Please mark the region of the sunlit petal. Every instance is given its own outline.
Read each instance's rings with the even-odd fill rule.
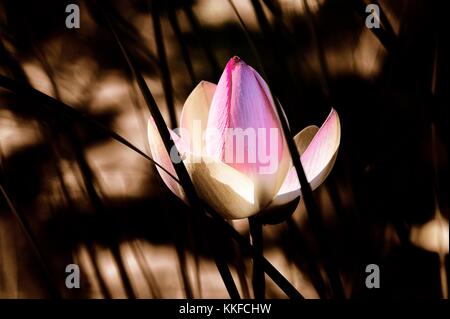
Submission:
[[[226,164],[207,156],[201,157],[192,155],[185,163],[195,187],[200,197],[211,207],[223,217],[227,219],[236,219],[245,218],[255,214],[260,210],[260,204],[255,196],[255,191],[253,181],[244,174]]]
[[[148,136],[150,148],[152,154],[152,158],[174,176],[177,177],[173,163],[169,155],[166,150],[162,139],[158,131],[154,121],[151,117],[148,122]],[[173,177],[168,174],[163,170],[160,167],[156,166],[157,170],[167,187],[176,195],[181,199],[185,200],[185,195],[182,188],[177,181],[174,180]],[[177,148],[181,153],[185,152],[187,147],[179,137],[175,133],[171,131],[171,138],[175,141]]]
[[[203,137],[207,124],[209,111],[212,99],[216,88],[215,84],[205,81],[201,81],[191,93],[185,102],[181,115],[180,126],[181,127],[180,134],[181,138],[190,145],[190,151],[195,154],[199,155],[204,152],[204,142]]]

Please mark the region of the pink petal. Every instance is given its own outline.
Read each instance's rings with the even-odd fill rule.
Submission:
[[[264,80],[258,75],[256,71],[237,57],[233,57],[228,63],[219,81],[212,101],[207,124],[206,152],[209,156],[226,163],[238,170],[250,176],[254,181],[261,198],[273,197],[280,184],[278,180],[280,175],[285,175],[287,165],[281,163],[286,158],[284,138],[270,93]],[[241,129],[242,144],[238,146],[238,139],[229,135],[230,129]],[[263,159],[259,155],[259,151],[269,157]]]
[[[315,133],[316,128],[312,127],[308,127],[295,136],[295,141],[299,152],[304,151],[301,155],[301,161],[307,178],[313,190],[322,184],[330,172],[334,164],[340,142],[340,124],[339,117],[336,111],[332,109],[329,115],[321,127],[311,140],[311,136]],[[272,205],[281,205],[293,200],[300,195],[300,186],[295,168],[291,166],[285,180],[273,202]]]
[[[158,131],[155,122],[151,116],[148,122],[148,136],[149,142],[152,158],[169,172],[169,173],[178,178],[170,156],[166,151],[166,150],[161,137]],[[156,166],[157,170],[161,177],[164,182],[169,189],[182,200],[187,201],[183,190],[179,183],[175,180],[160,167]],[[182,154],[187,151],[187,146],[180,137],[172,131],[170,131],[171,136],[175,143],[177,148]],[[173,150],[172,154],[175,154],[175,150]]]
[[[325,177],[321,174],[327,167],[334,160],[340,144],[340,124],[339,117],[336,111],[332,109],[328,117],[315,136],[306,150],[301,156],[302,165],[305,167],[305,172],[312,189],[316,189],[323,181],[328,176],[329,170]]]
[[[204,143],[203,139],[207,124],[209,111],[212,99],[216,88],[215,84],[205,81],[201,81],[191,93],[185,102],[181,115],[180,125],[181,127],[180,134],[182,139],[190,145],[190,150],[192,153],[200,155],[204,152]]]

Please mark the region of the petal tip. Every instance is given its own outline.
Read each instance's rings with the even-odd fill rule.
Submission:
[[[228,63],[238,63],[242,61],[243,62],[241,58],[239,56],[235,55],[231,58],[230,59]]]
[[[247,67],[248,65],[238,56],[236,55],[231,58],[230,58],[228,62],[227,61],[226,69],[230,71],[231,69],[232,71],[235,67],[242,66]]]

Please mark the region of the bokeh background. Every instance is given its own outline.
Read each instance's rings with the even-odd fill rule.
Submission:
[[[228,59],[236,54],[266,76],[286,113],[293,133],[312,123],[320,126],[332,106],[339,112],[342,126],[341,148],[331,176],[314,194],[325,228],[318,230],[312,227],[302,201],[288,220],[277,225],[264,226],[264,255],[305,298],[448,298],[448,200],[449,90],[444,1],[406,0],[370,1],[381,7],[381,29],[368,29],[365,25],[367,3],[362,0],[282,0],[112,1],[0,0],[0,268],[0,298],[228,298],[227,290],[211,255],[217,251],[228,266],[242,297],[252,297],[252,258],[226,233],[210,239],[208,231],[192,223],[190,210],[165,188],[152,163],[130,147],[112,138],[115,132],[149,156],[146,128],[149,111],[118,45],[119,38],[147,83],[168,126],[176,127],[183,102],[200,80],[217,81]],[[65,288],[66,264],[77,263],[81,270],[81,289]],[[80,5],[81,29],[67,29],[65,8],[70,2]],[[376,263],[381,269],[381,289],[366,289],[366,265]],[[324,256],[329,260],[342,285],[342,295],[331,289],[328,271],[324,270]],[[278,286],[266,276],[266,298],[287,298]],[[249,237],[247,220],[229,223],[245,237]],[[55,100],[41,99],[27,89],[31,86]],[[329,244],[325,251],[321,241]]]

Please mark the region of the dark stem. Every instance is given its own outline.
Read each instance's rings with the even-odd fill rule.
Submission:
[[[50,274],[50,269],[46,261],[43,256],[42,251],[34,234],[28,222],[23,214],[16,209],[13,204],[2,185],[0,183],[0,192],[10,210],[13,214],[17,220],[33,250],[41,267],[42,273],[48,286],[49,292],[52,297],[56,299],[61,299],[61,294],[57,288],[58,286],[55,281]]]
[[[175,8],[171,5],[168,12],[168,17],[173,30],[176,37],[180,46],[181,52],[186,66],[192,82],[194,86],[197,84],[197,81],[190,56],[189,51],[184,39],[176,14]]]
[[[300,300],[304,298],[288,280],[269,262],[266,258],[262,256],[261,259],[263,268],[266,274],[273,280],[288,297],[294,300]],[[229,224],[218,218],[215,219],[216,213],[208,207],[208,211],[213,217],[208,217],[212,224],[217,226],[222,231],[235,240],[239,245],[244,253],[248,253],[253,257],[257,255],[256,251],[246,238],[245,238],[238,232]]]
[[[378,0],[374,0],[371,2],[377,5],[378,5],[380,12],[380,18],[379,16],[382,25],[391,38],[396,38],[395,32],[383,8],[380,4]]]
[[[209,250],[211,250],[213,255],[216,266],[222,278],[227,290],[229,295],[232,300],[240,300],[241,298],[238,290],[226,261],[219,250],[213,248]],[[206,228],[210,231],[208,231],[209,238],[211,238],[215,241],[216,247],[220,245],[219,240],[222,239],[218,236],[217,231],[213,230],[213,228]]]
[[[115,235],[119,233],[114,222],[111,218],[105,211],[103,202],[96,188],[97,185],[95,176],[88,162],[85,158],[82,145],[75,133],[73,129],[71,129],[70,124],[66,123],[66,133],[68,137],[75,154],[75,158],[79,168],[82,173],[83,183],[91,203],[94,210],[103,221],[105,227],[109,228]],[[136,297],[130,282],[121,256],[119,244],[116,240],[112,239],[110,241],[110,248],[118,267],[119,274],[122,280],[127,296],[133,299]]]
[[[216,78],[220,77],[221,72],[220,68],[212,51],[208,40],[205,36],[203,31],[199,24],[199,23],[190,5],[183,6],[183,10],[190,24],[192,29],[197,36],[200,40],[201,45],[205,53],[207,59],[213,71],[213,77]]]
[[[102,276],[100,268],[97,262],[96,261],[96,253],[92,242],[88,242],[86,246],[88,251],[89,257],[91,260],[93,267],[95,275],[97,278],[99,283],[99,287],[104,299],[111,299],[112,297],[106,284],[105,281]]]
[[[176,239],[176,250],[178,258],[181,276],[182,276],[182,280],[187,300],[188,299],[193,299],[193,294],[191,285],[187,271],[187,260],[184,246],[179,239]]]
[[[370,30],[378,39],[388,52],[392,53],[396,46],[397,41],[397,37],[395,34],[391,25],[386,18],[383,17],[385,15],[380,6],[380,15],[384,18],[380,19],[383,24],[381,28],[370,28]],[[368,14],[365,12],[366,6],[365,2],[362,0],[353,0],[352,2],[357,13],[364,22]]]
[[[233,255],[234,263],[236,271],[237,272],[241,290],[244,299],[249,299],[250,297],[250,293],[246,275],[246,267],[244,257],[241,251],[234,241],[230,237],[229,239],[231,248]]]
[[[310,31],[312,38],[312,42],[313,46],[317,52],[318,59],[321,72],[321,76],[320,80],[323,93],[328,104],[332,102],[331,98],[331,94],[329,84],[329,77],[330,79],[328,67],[326,60],[325,53],[322,42],[319,36],[318,28],[317,23],[315,17],[311,11],[308,0],[303,0],[304,5],[306,10]]]
[[[168,225],[174,225],[174,227],[171,227],[172,237],[174,238],[176,251],[179,264],[179,269],[185,293],[185,297],[188,299],[193,299],[194,297],[190,280],[187,271],[187,260],[185,251],[186,247],[186,230],[184,226],[189,223],[188,217],[180,212],[175,212],[175,214],[169,214],[167,217],[169,221]]]
[[[249,222],[251,238],[255,253],[253,257],[253,267],[252,280],[253,288],[255,299],[261,300],[265,299],[265,276],[262,264],[263,250],[263,226],[259,221],[254,218],[249,218]]]
[[[170,72],[167,59],[165,47],[161,28],[160,15],[160,9],[157,1],[152,1],[152,6],[151,11],[152,15],[153,27],[155,36],[155,40],[158,54],[159,65],[161,70],[162,76],[162,82],[165,94],[165,97],[169,115],[170,120],[170,124],[172,128],[177,128],[177,122],[174,103],[172,86]]]
[[[235,284],[230,271],[226,263],[220,255],[221,254],[214,253],[216,254],[215,258],[215,262],[220,274],[223,279],[225,285],[231,299],[234,300],[240,300],[241,298],[239,294],[238,290]]]
[[[160,168],[174,180],[179,183],[179,179],[172,174],[164,167],[155,161],[150,157],[123,137],[97,121],[80,112],[76,109],[37,90],[26,84],[22,84],[0,74],[0,86],[19,94],[19,93],[32,98],[40,102],[40,106],[52,112],[57,112],[63,118],[74,119],[87,124],[91,125],[106,135],[132,150]]]
[[[295,257],[294,262],[298,265],[299,261],[299,257],[302,257],[304,262],[306,263],[306,269],[308,272],[312,283],[318,294],[321,299],[324,299],[328,297],[327,288],[323,277],[318,268],[315,264],[313,260],[314,258],[311,253],[307,246],[306,242],[301,236],[300,230],[295,222],[292,217],[287,219],[286,223],[288,234],[289,241],[297,248],[292,252],[296,258]],[[304,253],[300,256],[299,256],[300,251]]]
[[[153,298],[161,298],[161,294],[160,289],[155,276],[151,270],[148,264],[143,251],[142,244],[138,241],[133,241],[132,246],[133,250],[137,258],[136,258],[138,262],[140,267],[143,271],[143,273],[149,285]]]

